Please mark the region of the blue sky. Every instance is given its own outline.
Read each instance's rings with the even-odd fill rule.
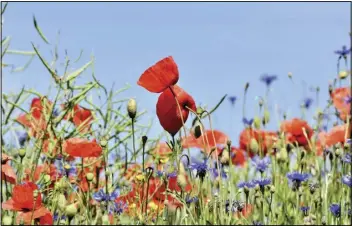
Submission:
[[[242,112],[243,89],[246,82],[250,83],[247,99],[247,117],[252,117],[257,114],[257,103],[254,97],[265,95],[265,85],[258,80],[261,74],[266,73],[278,75],[279,80],[273,83],[270,93],[271,116],[272,120],[268,128],[273,129],[277,128],[277,118],[274,110],[276,105],[287,112],[288,118],[301,116],[299,105],[305,97],[315,97],[314,93],[309,91],[310,86],[320,86],[320,105],[324,107],[328,96],[328,82],[336,77],[336,56],[333,51],[349,44],[350,18],[350,3],[210,3],[119,3],[115,2],[103,3],[96,2],[92,3],[17,3],[13,2],[8,5],[4,18],[3,35],[11,35],[11,49],[32,50],[31,42],[39,46],[40,51],[50,59],[50,52],[54,47],[58,31],[60,30],[59,55],[62,64],[65,48],[72,60],[77,58],[82,48],[84,51],[81,60],[70,69],[74,70],[89,61],[91,53],[95,56],[95,73],[100,82],[109,87],[114,83],[116,88],[122,88],[127,82],[133,87],[120,97],[136,97],[139,109],[145,109],[149,111],[147,119],[156,118],[155,107],[158,95],[150,93],[135,83],[144,70],[162,58],[171,55],[178,64],[180,73],[179,85],[194,97],[197,104],[206,104],[210,107],[214,106],[224,94],[235,95],[239,98],[234,108],[226,101],[213,116],[213,127],[227,133],[236,145],[240,131],[243,129]],[[8,69],[3,71],[3,92],[17,92],[24,84],[28,88],[33,88],[43,93],[47,93],[51,78],[37,57],[25,72],[11,74]],[[40,27],[52,45],[45,44],[34,29],[32,18],[35,14]],[[5,63],[14,63],[18,66],[26,62],[27,58],[11,55],[4,59]],[[163,131],[159,123],[154,123],[151,136],[155,136]],[[91,72],[86,72],[79,82],[91,80]],[[307,116],[307,120],[311,123],[316,101]],[[287,77],[288,71],[293,73],[293,84]]]

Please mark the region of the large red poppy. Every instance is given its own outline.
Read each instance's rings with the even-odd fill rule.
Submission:
[[[346,99],[351,96],[351,92],[349,87],[340,87],[342,88],[337,88],[331,93],[331,97],[334,105],[337,110],[339,111],[339,115],[341,119],[345,121],[350,112],[351,104],[352,103],[347,103]]]
[[[174,85],[178,82],[179,76],[178,68],[176,64],[171,56],[170,56],[161,60],[154,65],[150,67],[142,74],[137,83],[139,85],[143,87],[149,91],[155,93],[159,93]]]
[[[287,120],[282,122],[280,127],[281,131],[285,133],[290,143],[294,144],[297,142],[299,146],[304,146],[308,145],[308,142],[313,134],[313,131],[306,121],[296,118],[291,119],[293,120]],[[306,132],[307,138],[305,136],[303,130],[307,131]]]
[[[11,157],[3,153],[1,155],[1,180],[4,180],[12,184],[15,184],[17,179],[16,175],[12,167],[10,166],[8,161],[12,159]]]
[[[89,131],[93,119],[92,112],[89,110],[85,108],[78,105],[78,104],[76,105],[75,105],[73,109],[70,113],[65,116],[65,119],[73,122],[75,126],[80,128],[79,131],[83,133]]]
[[[323,132],[319,133],[319,139],[323,147],[330,147],[336,144],[341,143],[343,144],[346,140],[345,138],[349,138],[350,136],[351,131],[349,130],[347,130],[347,125],[346,124],[340,125],[334,127],[328,132]]]
[[[63,147],[64,151],[71,156],[76,157],[98,157],[100,156],[102,152],[102,148],[96,141],[96,140],[91,141],[86,139],[80,138],[70,138],[64,142]]]
[[[157,115],[159,119],[161,126],[173,136],[177,133],[182,126],[183,126],[182,119],[184,123],[186,122],[189,114],[189,108],[196,112],[196,105],[192,97],[186,92],[181,88],[176,85],[171,88],[166,90],[159,96],[156,108]],[[178,101],[179,105],[181,109],[181,113],[180,111],[173,93],[169,90],[172,89]],[[182,118],[181,117],[182,114]]]
[[[24,224],[28,225],[31,224],[31,219],[37,219],[46,216],[47,214],[51,214],[50,211],[45,208],[42,204],[41,194],[39,193],[35,200],[33,192],[39,188],[34,183],[30,182],[26,182],[22,184],[15,185],[13,189],[12,198],[2,203],[2,209],[7,210],[18,211],[17,218],[17,224],[23,220]],[[32,216],[33,213],[33,218]]]
[[[241,132],[240,137],[240,146],[239,148],[243,150],[249,151],[249,156],[252,157],[257,154],[256,153],[252,153],[250,149],[251,140],[254,139],[258,144],[260,149],[263,151],[264,155],[266,154],[268,150],[272,147],[277,140],[278,139],[277,134],[276,132],[259,130],[254,129],[250,128],[246,128]]]

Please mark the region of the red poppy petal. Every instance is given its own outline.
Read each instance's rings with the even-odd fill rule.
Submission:
[[[2,209],[7,210],[11,210],[18,211],[22,209],[20,208],[16,208],[18,207],[14,206],[14,200],[12,199],[10,199],[2,203]]]
[[[33,212],[33,217],[32,215],[32,211],[26,212],[19,212],[17,216],[17,223],[20,223],[23,219],[23,221],[25,225],[29,225],[31,224],[31,220],[40,218],[46,215],[47,214],[51,214],[49,210],[48,210],[44,207],[39,207],[41,208],[37,209]]]
[[[176,64],[171,56],[170,56],[161,60],[154,65],[148,68],[140,77],[137,83],[139,85],[143,87],[149,91],[155,93],[159,93],[163,91],[169,87],[176,84],[178,82],[179,76],[178,68]]]
[[[71,138],[67,140],[66,140],[63,146],[64,150],[70,155],[76,157],[98,157],[101,155],[102,151],[102,147],[95,141],[90,141],[85,139],[77,138]]]
[[[7,164],[3,164],[1,169],[2,175],[2,180],[4,180],[12,184],[15,184],[16,182],[17,177],[14,171],[11,166]]]
[[[46,213],[44,216],[40,217],[40,225],[53,225],[53,217],[51,213],[49,212],[50,213]]]

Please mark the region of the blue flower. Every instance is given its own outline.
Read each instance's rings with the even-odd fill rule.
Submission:
[[[264,224],[258,221],[253,221],[253,223],[252,221],[253,225],[258,226],[262,226]]]
[[[199,200],[198,197],[190,197],[188,194],[185,199],[186,204],[190,204],[194,202],[197,202]]]
[[[347,96],[345,99],[345,103],[348,104],[352,103],[352,96]]]
[[[26,132],[17,132],[17,135],[20,146],[23,147],[24,144],[28,138],[28,133]]]
[[[243,125],[250,126],[253,124],[254,119],[253,118],[248,120],[248,119],[244,117],[242,120],[242,122],[245,124]]]
[[[215,168],[212,168],[208,170],[212,172],[214,177],[217,178],[219,175],[218,170],[215,166]],[[225,179],[227,178],[227,174],[224,172],[223,168],[220,168],[221,177]]]
[[[117,189],[113,192],[110,194],[106,194],[103,189],[100,189],[100,190],[92,195],[95,200],[99,202],[106,201],[112,201],[116,199],[119,194],[118,190]]]
[[[304,215],[307,216],[308,214],[309,209],[310,211],[310,207],[306,206],[303,206],[300,208]]]
[[[331,204],[330,206],[330,210],[332,214],[336,217],[340,217],[340,214],[341,208],[339,204]]]
[[[171,178],[177,177],[177,173],[175,170],[174,172],[168,173],[166,174],[168,179]],[[164,174],[165,173],[167,172],[158,170],[156,173],[157,178],[158,177],[162,177]]]
[[[271,183],[271,179],[269,178],[263,178],[259,179],[253,180],[253,182],[255,185],[259,185],[261,188],[262,189],[265,187],[263,186],[269,185]]]
[[[351,175],[346,175],[342,177],[342,182],[347,185],[347,186],[352,187],[352,179]]]
[[[312,103],[313,103],[313,99],[308,97],[309,98],[305,98],[304,101],[304,103],[303,104],[306,109],[309,109]]]
[[[205,162],[198,162],[196,161],[192,163],[189,167],[189,169],[194,170],[198,171],[196,176],[201,178],[202,179],[204,178],[208,169],[207,162],[206,158],[204,161]]]
[[[270,157],[267,156],[262,159],[257,155],[252,159],[252,161],[253,165],[257,167],[256,168],[259,172],[263,173],[267,168],[268,166],[271,162],[271,161]]]
[[[228,99],[230,101],[231,105],[234,105],[237,99],[237,97],[235,96],[229,96]]]
[[[109,212],[111,213],[113,212],[119,215],[123,213],[126,208],[127,210],[128,205],[125,203],[121,201],[116,201],[118,202],[115,202],[113,206],[110,207]]]
[[[345,163],[351,163],[351,155],[348,153],[347,153],[342,157],[342,161]]]
[[[352,144],[352,141],[349,137],[346,142],[346,143],[351,144]]]
[[[250,188],[254,188],[256,184],[252,182],[239,182],[237,185],[238,188],[244,188],[245,187]]]
[[[67,218],[65,217],[67,216],[63,215],[59,218],[59,214],[58,213],[54,213],[53,220],[53,221],[64,220]]]
[[[351,47],[350,49],[346,49],[348,48],[344,45],[341,50],[338,50],[334,51],[334,53],[339,55],[339,58],[343,58],[342,57],[346,58],[349,53],[351,52]]]
[[[292,180],[293,184],[293,190],[295,190],[300,187],[301,182],[306,181],[310,176],[310,174],[305,173],[293,172],[292,173],[288,173],[287,176],[288,179]]]
[[[277,80],[277,76],[275,75],[263,74],[260,79],[260,80],[266,84],[268,86],[270,86],[273,81]]]

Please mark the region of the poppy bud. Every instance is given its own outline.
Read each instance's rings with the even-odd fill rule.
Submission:
[[[255,116],[254,119],[254,126],[256,129],[260,129],[261,125],[261,121],[259,117],[257,116]]]
[[[252,138],[250,142],[250,148],[251,152],[256,153],[259,151],[259,145],[257,141],[255,140],[257,139]]]
[[[331,96],[333,89],[333,88],[331,84],[329,84],[329,93]]]
[[[78,209],[77,211],[77,208],[75,204],[71,204],[67,206],[66,207],[65,211],[66,215],[70,218],[73,218],[77,213]]]
[[[222,153],[222,155],[220,161],[222,164],[227,165],[229,163],[230,155],[229,157],[229,152],[227,148],[225,148]]]
[[[205,111],[202,109],[203,108],[199,106],[200,107],[197,107],[196,111],[198,116],[199,115],[200,115]]]
[[[103,139],[100,141],[101,148],[102,146],[103,148],[106,147],[107,143],[107,140]]]
[[[136,178],[137,180],[141,182],[145,180],[145,178],[144,174],[141,173],[137,175]]]
[[[177,183],[179,187],[183,190],[185,190],[185,188],[187,185],[187,181],[185,175],[186,174],[181,174],[180,172],[177,176]]]
[[[285,121],[287,117],[286,113],[283,113],[283,118]]]
[[[26,150],[24,149],[20,149],[18,153],[21,159],[26,155]]]
[[[263,100],[261,99],[259,99],[259,107],[261,108],[263,105]]]
[[[275,193],[275,186],[273,185],[270,186],[270,191],[271,193]]]
[[[51,179],[50,175],[46,174],[44,177],[44,182],[45,184],[50,183]]]
[[[230,148],[232,144],[232,141],[231,140],[227,140],[227,146]]]
[[[106,214],[102,216],[102,224],[105,225],[109,225],[109,216]]]
[[[347,78],[349,73],[347,72],[349,71],[341,71],[338,76],[339,76],[340,79],[344,79]]]
[[[88,182],[91,182],[93,180],[94,176],[94,174],[90,172],[86,174],[86,178]]]
[[[248,81],[245,85],[245,91],[246,93],[249,87],[249,83]]]
[[[38,190],[34,190],[33,193],[33,197],[36,198],[38,197],[39,193],[39,191]]]
[[[326,225],[327,221],[326,223],[326,218],[327,217],[323,216],[321,221],[322,225]]]
[[[65,164],[64,166],[65,170],[70,170],[71,168],[72,167],[68,164]]]
[[[292,78],[292,73],[290,72],[289,71],[288,76],[291,80]]]
[[[133,119],[135,118],[137,111],[137,105],[135,99],[130,99],[128,102],[127,106],[127,110],[130,118]]]
[[[66,207],[67,201],[65,195],[64,195],[60,193],[57,198],[57,205],[60,210],[63,211],[65,210],[65,205]]]
[[[194,126],[193,129],[193,135],[196,137],[194,138],[199,138],[202,134],[202,125],[197,121]]]
[[[12,218],[9,216],[4,216],[3,219],[3,225],[12,225]]]
[[[268,124],[270,119],[270,115],[269,111],[265,110],[264,112],[263,121],[263,125],[264,125]]]
[[[146,136],[142,136],[142,143],[144,147],[147,142],[148,138],[147,136]]]
[[[105,172],[106,176],[110,176],[111,175],[111,171],[107,169]]]
[[[341,148],[337,148],[335,152],[335,154],[337,158],[343,154],[343,150]]]

